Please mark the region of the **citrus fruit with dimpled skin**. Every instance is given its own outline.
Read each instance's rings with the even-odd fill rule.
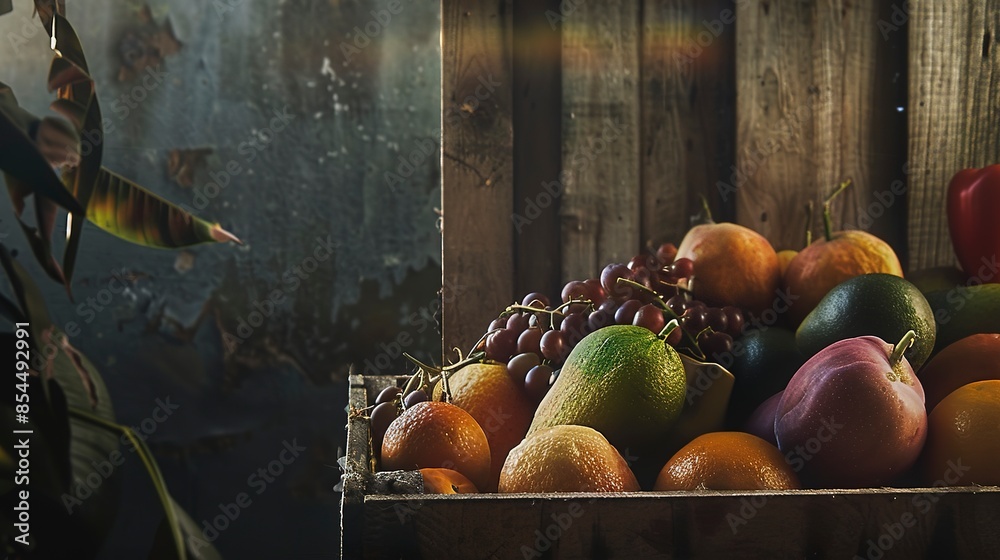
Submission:
[[[981,333],[964,338],[950,345],[937,354],[917,373],[925,392],[925,403],[927,410],[931,411],[941,400],[960,387],[974,382],[1000,378],[1000,334],[992,333]]]
[[[733,306],[759,313],[772,306],[781,282],[781,271],[778,255],[767,239],[751,229],[733,223],[712,223],[695,226],[688,231],[678,248],[676,259],[687,258],[694,262],[693,292],[695,299],[716,307]]]
[[[541,429],[563,424],[583,425],[596,429],[619,449],[634,449],[660,441],[673,425],[683,406],[687,383],[684,367],[676,352],[647,328],[629,325],[611,325],[585,336],[574,348],[566,360],[557,379],[539,405],[528,432],[529,436]]]
[[[573,425],[560,425],[536,431],[510,451],[501,473],[499,491],[503,493],[586,492],[631,492],[640,490],[639,485],[625,460],[603,435],[590,427]]]
[[[455,470],[443,468],[424,468],[420,470],[423,481],[423,485],[424,493],[433,494],[455,494],[478,493],[476,486],[466,477]]]
[[[495,491],[502,467],[509,451],[523,439],[531,422],[536,406],[508,375],[506,366],[499,364],[470,364],[449,375],[452,403],[467,411],[483,429],[489,444],[492,461],[491,470],[491,484],[485,491]],[[443,385],[439,382],[434,389],[434,400],[440,400]]]
[[[391,423],[385,434],[382,447],[382,470],[415,470],[423,468],[448,468],[458,471],[468,478],[479,488],[489,488],[491,460],[488,441],[483,430],[469,413],[452,404],[435,401],[424,401],[410,407]]]
[[[928,418],[928,435],[923,458],[924,481],[928,486],[942,484],[962,486],[981,485],[1000,485],[1000,399],[1000,380],[986,380],[964,385],[945,397],[931,412]]]
[[[665,464],[654,486],[654,491],[679,490],[779,490],[800,488],[798,477],[777,447],[758,437],[744,432],[714,432],[699,436],[681,449]]]
[[[792,326],[797,326],[816,306],[831,289],[850,278],[869,273],[884,273],[902,277],[902,268],[897,256],[889,245],[877,237],[862,231],[852,230],[833,234],[832,240],[819,239],[801,251],[789,264],[784,276],[784,286],[792,300],[788,313]]]

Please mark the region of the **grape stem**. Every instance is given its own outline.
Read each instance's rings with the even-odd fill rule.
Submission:
[[[679,320],[679,318],[666,304],[658,293],[641,284],[625,278],[618,278],[616,282],[626,284],[652,295],[654,303],[673,320]],[[682,330],[683,336],[687,340],[689,349],[697,353],[696,358],[703,359],[706,357],[698,345],[696,340],[691,334],[686,331]]]
[[[658,334],[658,338],[665,339],[669,337],[676,328],[679,328],[679,323],[677,319],[671,319]]]
[[[571,299],[563,303],[554,309],[551,310],[518,304],[513,304],[507,307],[500,316],[503,316],[514,311],[526,311],[547,313],[549,316],[551,330],[555,330],[554,318],[556,314],[561,315],[566,315],[561,311],[574,304],[586,304],[591,311],[595,309],[592,301],[587,299],[581,299],[577,300]]]
[[[429,393],[431,386],[439,380],[443,383],[442,388],[442,401],[451,402],[450,389],[447,378],[450,373],[467,365],[480,362],[485,356],[485,352],[473,352],[466,358],[456,363],[440,367],[429,366],[423,363],[405,351],[402,355],[417,366],[418,370],[409,380],[401,395],[405,397],[410,392],[421,389]],[[419,385],[415,386],[412,385],[419,380]],[[430,372],[437,374],[432,378]]]
[[[831,212],[831,203],[840,193],[853,184],[853,179],[848,178],[839,185],[824,201],[823,211],[824,231],[826,241],[832,241],[833,238]]]

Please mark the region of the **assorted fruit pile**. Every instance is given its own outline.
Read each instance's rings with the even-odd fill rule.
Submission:
[[[535,292],[500,312],[468,354],[449,366],[434,367],[413,360],[418,369],[403,387],[386,388],[369,409],[373,462],[382,470],[421,470],[426,492],[616,492],[646,490],[736,490],[897,486],[1000,485],[1000,279],[995,254],[963,255],[964,270],[946,267],[917,272],[906,278],[891,246],[865,231],[832,231],[829,202],[850,183],[843,184],[825,201],[823,236],[800,251],[776,251],[764,237],[741,225],[710,222],[690,229],[678,246],[667,243],[626,263],[609,263],[597,277],[566,283],[557,303]],[[726,377],[724,413],[695,421],[689,413],[708,392],[707,387]]]

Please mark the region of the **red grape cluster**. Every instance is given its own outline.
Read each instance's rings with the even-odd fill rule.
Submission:
[[[373,454],[376,459],[380,459],[381,448],[384,436],[389,426],[404,409],[428,400],[428,394],[423,389],[415,389],[404,395],[404,390],[399,387],[391,386],[382,390],[376,398],[374,406],[369,416],[371,433]]]
[[[664,244],[654,254],[636,256],[626,264],[616,263],[606,265],[599,278],[567,282],[561,293],[562,304],[553,308],[545,295],[535,292],[524,297],[520,305],[512,305],[493,321],[477,348],[484,350],[488,359],[507,364],[508,374],[534,398],[541,401],[569,353],[582,338],[600,328],[612,324],[641,326],[665,336],[666,343],[701,359],[731,351],[734,339],[742,332],[744,321],[743,313],[736,307],[712,308],[692,298],[689,288],[694,276],[694,262],[685,258],[674,260],[677,251],[673,244]],[[676,319],[680,328],[666,329],[671,319]]]

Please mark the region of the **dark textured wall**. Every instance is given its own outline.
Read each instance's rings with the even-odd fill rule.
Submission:
[[[93,360],[106,378],[120,422],[139,427],[166,398],[178,408],[147,436],[175,496],[199,524],[219,514],[218,507],[246,491],[253,501],[214,542],[226,558],[327,558],[336,556],[339,524],[336,460],[344,439],[347,371],[349,364],[398,371],[400,361],[386,359],[399,332],[407,350],[429,358],[440,346],[432,321],[440,285],[440,239],[434,209],[439,203],[439,19],[437,2],[340,0],[151,0],[146,21],[141,3],[118,0],[68,1],[68,15],[81,35],[108,122],[104,165],[234,231],[246,244],[202,246],[181,252],[144,249],[87,226],[74,286],[75,304],[34,266],[4,195],[0,204],[0,233],[45,289],[52,313],[60,323],[76,321],[83,331],[72,342]],[[0,19],[0,80],[12,86],[22,105],[44,115],[51,97],[43,86],[52,52],[26,1]],[[126,496],[105,558],[143,558],[160,517],[155,497],[134,454],[112,475],[122,477]],[[270,484],[250,477],[293,442],[307,449]],[[185,165],[168,164],[175,149]]]

